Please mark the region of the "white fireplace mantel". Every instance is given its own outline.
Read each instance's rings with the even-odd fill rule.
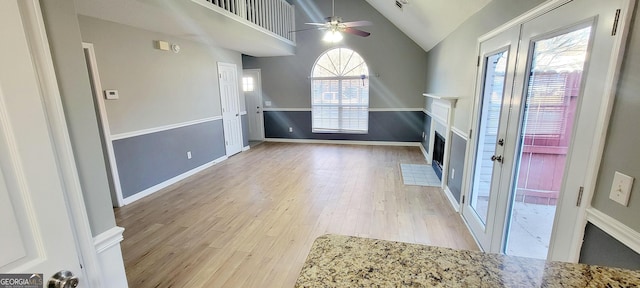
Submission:
[[[438,122],[446,128],[444,132],[445,143],[443,159],[443,166],[441,187],[451,202],[454,208],[458,209],[459,205],[448,189],[448,170],[450,154],[452,126],[454,118],[455,106],[459,97],[436,96],[432,94],[424,93],[423,96],[434,100],[429,103],[427,103],[426,112],[432,119],[430,128],[429,139],[427,150],[427,161],[431,163],[433,156],[433,150],[435,135],[435,122]]]
[[[439,96],[435,95],[426,93],[423,93],[423,96],[434,99],[445,101],[445,102],[449,102],[449,105],[453,108],[455,108],[457,101],[460,98],[456,97]]]

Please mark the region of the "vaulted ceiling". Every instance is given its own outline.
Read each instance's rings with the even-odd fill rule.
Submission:
[[[402,31],[426,51],[431,49],[470,17],[488,4],[492,0],[398,0],[398,2],[409,2],[400,9],[396,5],[396,0],[365,0],[393,23]]]

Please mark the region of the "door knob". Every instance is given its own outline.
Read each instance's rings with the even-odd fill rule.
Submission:
[[[47,286],[49,288],[74,288],[78,286],[79,282],[78,276],[73,275],[71,271],[62,270],[53,275],[48,281]]]
[[[498,161],[499,163],[503,163],[503,159],[501,155],[498,156],[494,155],[491,157],[491,161]]]
[[[504,139],[502,138],[498,140],[498,145],[503,146],[504,146]]]
[[[238,113],[234,115],[236,116],[236,117],[240,115]]]

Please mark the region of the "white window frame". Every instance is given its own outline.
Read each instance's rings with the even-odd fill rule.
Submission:
[[[311,70],[311,93],[312,127],[312,133],[331,133],[354,134],[368,134],[369,114],[369,76],[368,65],[361,55],[354,50],[349,48],[333,48],[322,53],[316,60]],[[345,50],[354,53],[351,55],[357,55],[362,59],[362,63],[357,66],[364,65],[367,73],[359,76],[345,76],[323,77],[314,77],[313,74],[320,60],[331,52],[338,49]],[[343,101],[342,93],[343,81],[360,80],[367,81],[367,87],[366,91],[367,95],[367,103],[358,105],[345,105],[341,102]],[[338,94],[338,104],[314,104],[314,81],[338,81],[338,87],[337,92]],[[314,115],[315,107],[338,107],[338,129],[331,129],[315,127],[315,119]],[[363,108],[366,112],[366,118],[367,124],[364,130],[343,129],[343,108]],[[334,70],[328,72],[338,72]],[[353,56],[349,58],[350,62]]]

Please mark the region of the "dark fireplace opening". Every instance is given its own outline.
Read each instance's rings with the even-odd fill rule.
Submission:
[[[439,179],[442,180],[442,172],[444,153],[445,141],[444,137],[437,132],[435,132],[435,136],[433,150],[432,166],[434,169]]]

